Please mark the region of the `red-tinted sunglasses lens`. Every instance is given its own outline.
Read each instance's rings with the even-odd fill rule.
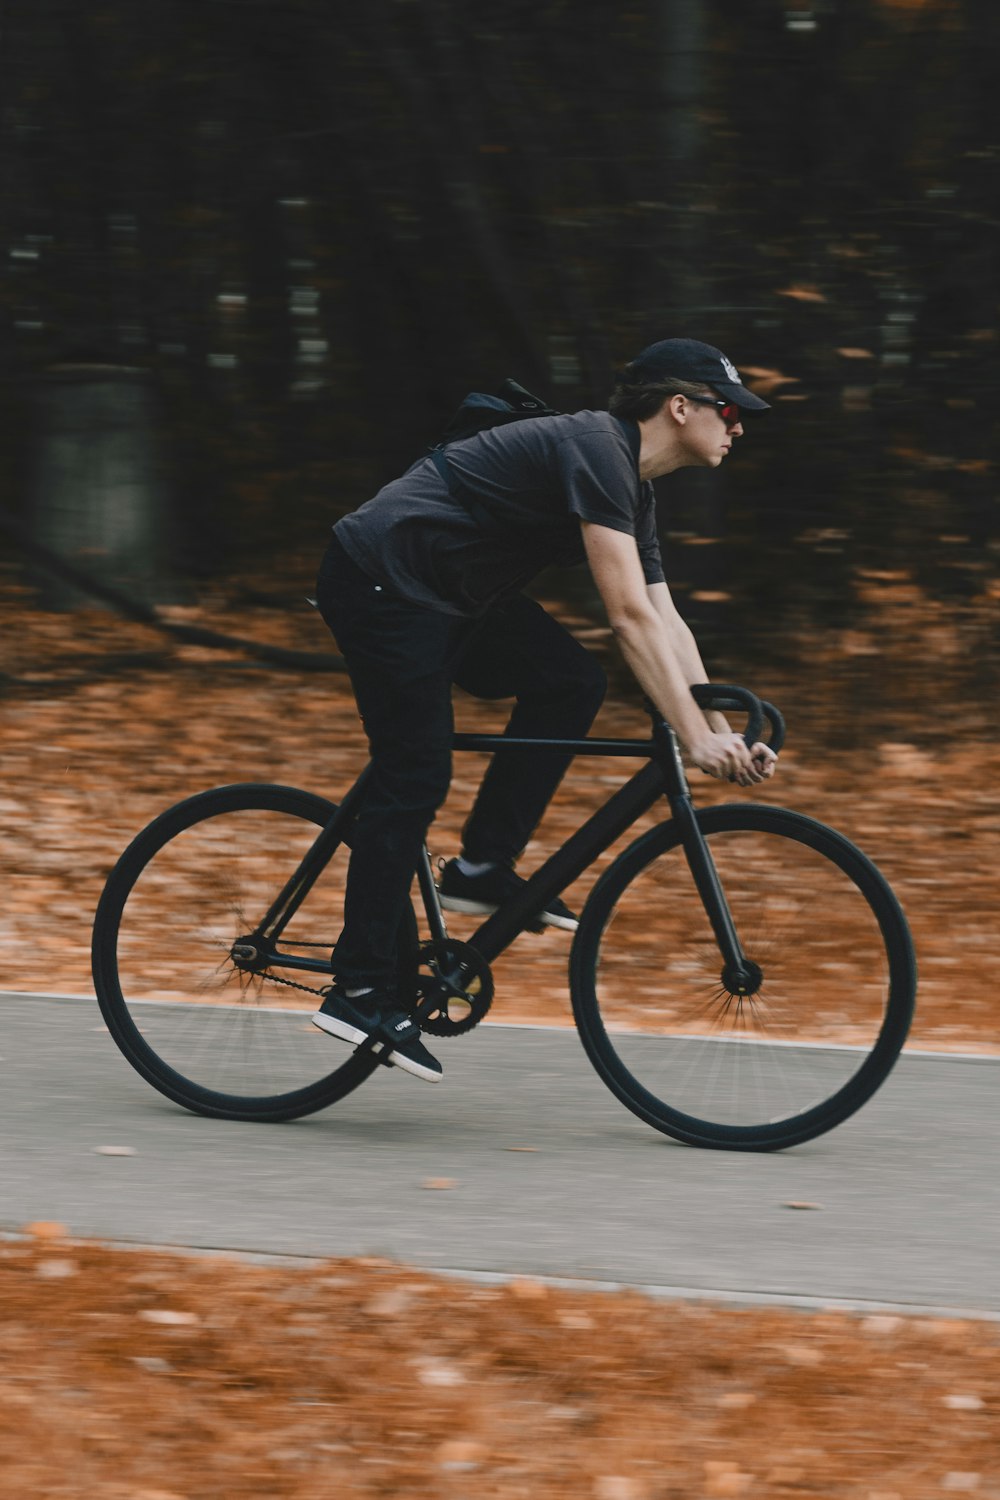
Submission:
[[[740,423],[742,418],[741,409],[736,403],[729,403],[718,409],[723,420],[727,426],[734,426]]]

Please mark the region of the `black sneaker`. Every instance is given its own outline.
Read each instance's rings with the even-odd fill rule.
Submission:
[[[346,1041],[361,1044],[375,1031],[380,1029],[392,1039],[384,1045],[390,1048],[388,1061],[425,1081],[439,1081],[444,1074],[441,1065],[423,1045],[419,1027],[406,1013],[399,1009],[395,994],[382,990],[350,999],[339,986],[334,986],[327,995],[320,1009],[312,1018],[313,1024],[329,1034]]]
[[[438,887],[441,904],[444,909],[467,914],[490,914],[527,882],[508,866],[498,864],[479,875],[469,876],[462,873],[455,859],[443,865]],[[549,925],[575,933],[578,926],[578,919],[559,898],[553,898],[538,915],[535,931]]]

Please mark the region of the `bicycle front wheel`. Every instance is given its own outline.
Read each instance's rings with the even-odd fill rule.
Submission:
[[[657,1129],[691,1145],[741,1150],[771,1150],[798,1144],[830,1129],[859,1109],[888,1075],[904,1042],[913,1012],[917,970],[906,919],[888,884],[873,864],[848,840],[816,821],[782,808],[750,805],[705,809],[697,813],[744,951],[759,978],[742,997],[726,987],[719,947],[689,871],[675,824],[660,825],[625,850],[597,882],[584,908],[571,954],[571,985],[575,1019],[588,1055],[605,1082],[632,1111]]]
[[[370,1076],[378,1062],[350,1052],[310,1023],[321,997],[290,985],[324,986],[330,977],[275,965],[256,975],[243,971],[232,961],[233,944],[252,933],[336,809],[327,799],[287,787],[249,784],[212,789],[169,808],[132,841],[109,877],[96,914],[93,937],[93,975],[101,1010],[117,1046],[145,1079],[172,1100],[198,1113],[230,1119],[279,1121],[295,1118],[334,1103]],[[326,959],[341,926],[348,848],[339,846],[283,933],[278,946],[284,955]],[[408,907],[400,942],[401,977],[415,973],[416,921]]]

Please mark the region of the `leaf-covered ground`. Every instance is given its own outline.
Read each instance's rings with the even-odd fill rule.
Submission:
[[[260,780],[284,782],[336,797],[351,783],[365,760],[364,740],[345,676],[280,670],[240,655],[173,644],[146,627],[129,625],[99,610],[53,615],[30,608],[30,599],[7,590],[4,605],[8,629],[2,667],[16,681],[0,699],[0,863],[4,884],[0,989],[88,994],[90,922],[106,875],[125,844],[152,816],[181,797],[219,783]],[[789,740],[776,781],[747,795],[788,804],[833,825],[861,845],[890,879],[910,919],[922,972],[913,1044],[944,1049],[1000,1049],[1000,1020],[987,979],[1000,900],[1000,747],[989,735],[990,703],[956,693],[947,718],[910,709],[901,697],[902,658],[933,687],[942,660],[955,661],[938,639],[942,624],[921,607],[922,635],[897,620],[897,655],[884,659],[867,636],[801,642],[802,665],[769,670],[754,686],[780,703],[789,719]],[[500,962],[493,1018],[569,1022],[565,939],[528,935]],[[320,619],[306,606],[276,609],[219,596],[171,613],[235,635],[327,653],[332,645]],[[630,771],[627,761],[586,760],[574,766],[522,861],[528,872]],[[432,832],[433,854],[451,856],[485,759],[458,756],[451,795]],[[633,697],[612,695],[595,732],[644,735],[646,722]],[[463,728],[500,728],[505,709],[459,696],[458,717]],[[139,651],[163,655],[156,669],[104,672],[106,656]],[[572,623],[614,665],[608,632],[579,616]],[[695,798],[704,803],[730,799],[733,792],[694,774]],[[857,703],[879,704],[859,726]],[[569,893],[575,905],[587,894],[586,878]]]
[[[1000,1496],[1000,1330],[995,1323],[656,1302],[639,1295],[558,1288],[525,1279],[489,1286],[441,1280],[381,1261],[343,1261],[293,1267],[115,1249],[53,1237],[58,1226],[39,1225],[30,1239],[0,1244],[0,1427],[5,1493],[18,1497],[107,1497],[114,1500],[321,1500],[331,1497],[421,1496],[443,1500],[711,1500],[715,1497],[858,1497],[862,1500],[925,1500],[963,1492],[988,1500]]]
[[[54,1226],[36,1226],[29,1238],[0,1244],[0,1442],[4,1494],[135,1500],[324,1500],[329,1496],[424,1496],[447,1500],[708,1500],[731,1495],[911,1500],[965,1493],[1000,1500],[1000,1344],[995,1323],[671,1304],[521,1281],[498,1287],[439,1280],[389,1264],[359,1261],[290,1268],[70,1243]],[[21,592],[7,590],[0,726],[0,841],[3,887],[1,989],[88,995],[91,918],[106,874],[128,838],[168,803],[215,783],[266,778],[338,795],[364,762],[363,741],[345,678],[255,666],[243,655],[177,645],[100,612],[42,615]],[[875,857],[900,894],[914,930],[922,974],[914,1044],[945,1049],[1000,1051],[1000,1026],[987,979],[1000,900],[1000,751],[989,735],[990,703],[956,695],[946,733],[912,708],[900,675],[883,672],[875,633],[799,643],[810,665],[772,669],[758,687],[785,707],[791,731],[779,778],[764,794],[837,825]],[[524,937],[500,966],[496,1018],[570,1022],[563,939]],[[173,617],[299,649],[330,651],[321,623],[309,612],[276,611],[228,597],[204,600]],[[568,778],[523,864],[528,869],[622,778],[622,763],[589,761]],[[436,853],[452,854],[482,761],[463,756],[432,842]],[[922,611],[901,652],[916,672],[957,661],[939,619]],[[643,716],[626,697],[612,697],[598,728],[610,734],[644,733]],[[497,727],[499,710],[462,699],[458,715],[466,727]],[[696,798],[715,802],[733,794],[696,776]],[[594,647],[611,656],[605,631],[579,618]],[[152,653],[142,667],[106,658]]]

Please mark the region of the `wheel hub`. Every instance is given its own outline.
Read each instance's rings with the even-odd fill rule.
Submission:
[[[757,994],[763,981],[763,970],[752,960],[746,959],[742,965],[728,965],[722,970],[721,983],[731,995],[742,998],[749,998]]]
[[[260,939],[253,934],[237,939],[230,951],[230,957],[235,967],[244,973],[261,973],[268,967],[268,960],[261,950]]]

